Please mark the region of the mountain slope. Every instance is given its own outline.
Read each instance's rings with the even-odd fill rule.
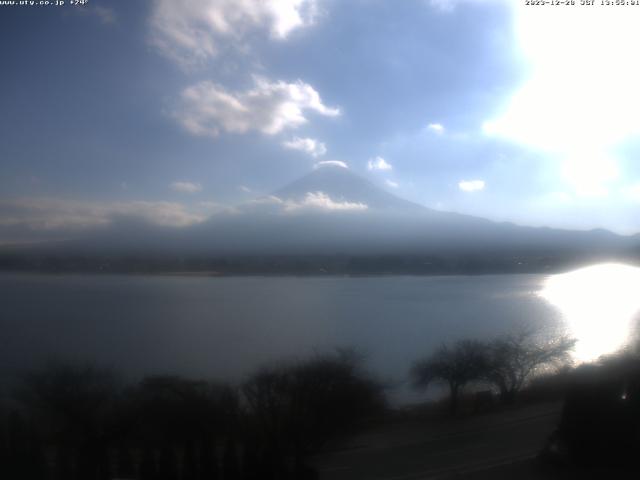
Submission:
[[[640,238],[620,236],[604,230],[582,231],[526,227],[460,214],[436,211],[397,197],[346,169],[334,166],[320,168],[267,196],[225,212],[214,215],[204,223],[180,229],[155,226],[134,221],[116,222],[109,227],[66,242],[14,251],[8,263],[0,258],[0,269],[21,264],[20,259],[32,259],[27,264],[43,269],[52,264],[63,270],[79,264],[94,268],[98,259],[101,270],[106,265],[119,265],[118,269],[167,270],[211,270],[249,273],[290,272],[330,270],[341,273],[375,272],[456,273],[542,270],[549,266],[600,259],[640,259]]]
[[[398,197],[376,186],[367,180],[345,168],[337,166],[322,166],[305,176],[276,191],[273,195],[282,199],[289,199],[297,201],[303,200],[308,193],[322,192],[335,201],[340,202],[362,203],[375,210],[416,211],[428,211],[425,207]]]
[[[199,228],[202,248],[227,254],[275,254],[279,255],[332,254],[362,255],[381,254],[472,255],[511,256],[595,254],[619,253],[627,250],[637,243],[633,238],[619,236],[605,230],[583,231],[526,227],[455,213],[437,211],[400,198],[378,187],[347,169],[335,166],[324,166],[255,202],[238,208],[239,214],[216,216]],[[345,207],[366,205],[366,209]]]

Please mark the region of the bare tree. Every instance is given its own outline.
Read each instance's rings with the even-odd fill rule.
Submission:
[[[26,406],[40,425],[48,427],[50,433],[67,437],[80,437],[98,435],[104,430],[105,419],[116,397],[118,388],[117,377],[112,371],[91,366],[75,366],[68,364],[54,364],[41,370],[28,373],[17,391],[17,397]]]
[[[236,428],[239,407],[236,392],[227,384],[208,381],[199,381],[171,375],[157,375],[144,378],[137,386],[127,392],[135,418],[136,434],[159,447],[164,443],[187,442],[209,437],[225,437]]]
[[[451,346],[443,345],[427,358],[416,362],[410,371],[416,387],[426,388],[434,382],[440,382],[448,385],[450,392],[450,414],[455,415],[458,409],[459,393],[464,386],[471,382],[482,379],[486,372],[487,365],[486,346],[481,342],[474,340],[459,340]]]
[[[360,422],[384,409],[384,399],[381,385],[359,367],[360,357],[351,351],[340,351],[335,354],[319,355],[309,359],[277,368],[261,369],[242,386],[250,421],[255,425],[254,433],[260,436],[257,443],[262,449],[262,463],[269,466],[270,471],[282,474],[284,456],[293,456],[298,469],[303,468],[303,458],[311,451],[323,445],[329,440],[350,430]]]
[[[577,340],[564,336],[542,340],[532,331],[528,330],[515,334],[504,335],[487,344],[487,368],[485,378],[499,389],[501,400],[505,403],[512,403],[520,390],[537,374],[550,368],[556,368],[570,363],[570,353]]]
[[[77,469],[82,478],[101,478],[106,475],[107,467],[106,453],[109,440],[114,435],[113,424],[113,410],[119,390],[116,375],[109,370],[90,366],[76,366],[64,364],[54,364],[40,371],[33,372],[25,376],[16,395],[38,426],[44,438],[71,449],[76,449],[78,453]]]

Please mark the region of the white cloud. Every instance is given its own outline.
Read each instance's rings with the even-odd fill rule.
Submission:
[[[336,201],[323,192],[319,191],[320,192],[308,192],[302,201],[295,202],[297,201],[288,200],[283,203],[286,212],[297,211],[303,209],[310,209],[330,211],[363,211],[369,209],[366,204],[358,202]]]
[[[432,123],[428,124],[427,129],[439,135],[441,135],[444,133],[445,129],[442,124],[436,123]]]
[[[241,185],[237,188],[239,188],[239,190],[245,193],[252,193],[252,189],[244,185]]]
[[[399,183],[396,182],[391,180],[387,179],[385,183],[386,183],[386,185],[392,188],[397,188],[399,187]]]
[[[482,180],[463,180],[458,183],[459,189],[465,192],[474,192],[484,190],[485,186],[485,182]]]
[[[190,210],[184,205],[179,203],[160,201],[153,202],[147,201],[113,202],[103,203],[72,200],[63,200],[52,198],[23,198],[0,201],[0,226],[24,226],[33,230],[83,229],[109,225],[118,217],[126,217],[135,218],[160,226],[182,227],[201,222],[207,218],[204,214]]]
[[[347,163],[342,161],[336,160],[327,160],[325,161],[321,161],[316,163],[313,168],[316,169],[329,166],[330,167],[337,167],[347,169],[349,168]]]
[[[184,181],[176,181],[170,184],[170,188],[174,191],[182,193],[188,193],[193,194],[202,191],[202,186],[201,184]]]
[[[327,151],[325,144],[315,139],[309,138],[304,138],[294,137],[292,140],[283,142],[283,146],[288,149],[296,150],[304,152],[309,154],[315,158],[325,155]]]
[[[318,13],[317,0],[272,0],[266,2],[272,19],[271,29],[272,35],[277,38],[284,39],[294,30],[300,28],[309,26],[313,24]]]
[[[286,39],[292,31],[312,25],[317,15],[317,0],[154,0],[151,21],[152,34],[151,41],[162,53],[184,66],[193,66],[217,55],[226,44],[231,43],[241,48],[244,37],[255,30],[268,30],[271,38],[278,40]]]
[[[266,195],[268,196],[260,197],[252,200],[247,204],[252,206],[271,205],[284,205],[284,200],[274,195]]]
[[[388,163],[384,158],[378,156],[373,158],[368,161],[367,167],[369,171],[376,170],[380,170],[387,171],[393,169],[392,165]]]
[[[219,85],[208,81],[204,81],[185,89],[181,94],[182,106],[174,115],[187,130],[194,135],[217,136],[221,130],[232,133],[243,133],[255,130],[271,136],[284,130],[297,127],[308,122],[304,114],[308,110],[324,116],[334,117],[340,114],[339,109],[325,106],[317,91],[311,86],[299,80],[293,84],[282,81],[270,82],[265,78],[254,76],[254,88],[240,92],[231,92]]]
[[[368,210],[368,205],[360,202],[352,202],[332,199],[329,195],[321,191],[315,192],[307,192],[303,198],[299,200],[291,199],[285,199],[272,195],[256,199],[249,203],[252,207],[263,208],[273,208],[272,213],[283,214],[288,214],[299,213],[307,211],[326,211],[359,212]]]

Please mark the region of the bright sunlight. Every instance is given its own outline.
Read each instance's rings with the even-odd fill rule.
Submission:
[[[567,324],[569,334],[578,340],[574,355],[576,360],[580,362],[595,360],[600,356],[614,351],[624,346],[629,341],[634,319],[640,308],[640,268],[612,263],[594,265],[567,273],[551,276],[546,280],[540,295],[560,310]]]

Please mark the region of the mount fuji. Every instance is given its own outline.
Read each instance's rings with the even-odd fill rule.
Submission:
[[[520,226],[510,223],[500,223],[473,216],[434,210],[398,197],[341,166],[325,165],[268,195],[213,215],[203,223],[182,228],[170,228],[141,224],[132,220],[114,222],[112,227],[61,243],[0,252],[0,268],[50,269],[52,263],[61,268],[95,269],[97,265],[106,270],[183,271],[214,271],[224,273],[471,273],[529,271],[546,271],[572,264],[604,259],[637,260],[640,256],[640,236],[621,236],[605,230],[578,231]]]

